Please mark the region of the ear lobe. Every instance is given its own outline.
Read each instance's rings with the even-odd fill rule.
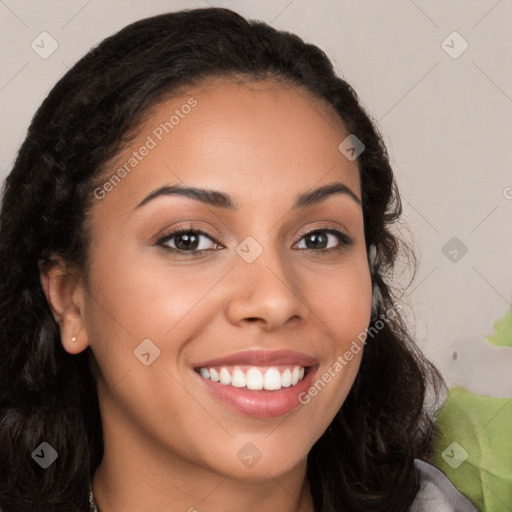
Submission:
[[[51,267],[40,271],[40,282],[50,308],[56,321],[60,325],[61,342],[65,350],[73,355],[87,348],[88,342],[84,321],[84,314],[85,308],[84,297],[85,291],[77,279],[62,260],[58,259]]]

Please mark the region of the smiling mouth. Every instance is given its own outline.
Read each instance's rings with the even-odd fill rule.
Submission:
[[[306,366],[292,365],[257,366],[245,365],[227,366],[222,366],[202,367],[193,369],[205,379],[232,387],[243,388],[250,390],[258,390],[275,391],[285,388],[289,388],[294,386],[301,381],[308,374],[310,367]]]

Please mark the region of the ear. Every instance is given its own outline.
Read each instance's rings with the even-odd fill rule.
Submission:
[[[88,345],[87,333],[85,327],[85,291],[79,279],[59,257],[50,266],[40,271],[40,282],[54,317],[60,327],[61,341],[64,349],[71,354],[77,354],[86,349]]]

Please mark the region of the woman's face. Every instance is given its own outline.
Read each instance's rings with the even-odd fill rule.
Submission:
[[[365,246],[358,162],[347,159],[337,147],[349,134],[335,113],[307,92],[275,82],[236,83],[217,80],[157,105],[145,122],[143,130],[110,169],[103,186],[96,190],[91,222],[90,272],[80,300],[84,310],[84,332],[100,368],[99,390],[106,449],[127,457],[159,459],[163,464],[190,463],[219,473],[254,480],[282,474],[304,462],[313,444],[322,435],[347,396],[358,370],[361,354],[352,344],[370,323],[371,283]],[[205,192],[171,193],[170,186],[209,190]],[[337,193],[313,193],[335,183],[342,184]],[[177,228],[185,228],[185,233],[169,236]]]

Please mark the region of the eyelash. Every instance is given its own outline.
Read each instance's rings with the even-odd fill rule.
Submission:
[[[160,246],[170,252],[194,257],[199,255],[204,252],[217,250],[218,249],[195,250],[185,251],[166,246],[165,243],[172,239],[177,235],[183,233],[192,233],[202,235],[208,238],[217,245],[221,245],[217,241],[206,232],[200,229],[187,226],[177,228],[177,229],[165,235],[156,242],[155,245]],[[319,233],[328,233],[333,235],[339,240],[339,246],[333,248],[316,250],[314,249],[299,249],[325,255],[334,252],[339,252],[354,244],[354,240],[344,233],[329,226],[321,226],[313,229],[314,230],[299,233],[299,241],[307,235]]]

